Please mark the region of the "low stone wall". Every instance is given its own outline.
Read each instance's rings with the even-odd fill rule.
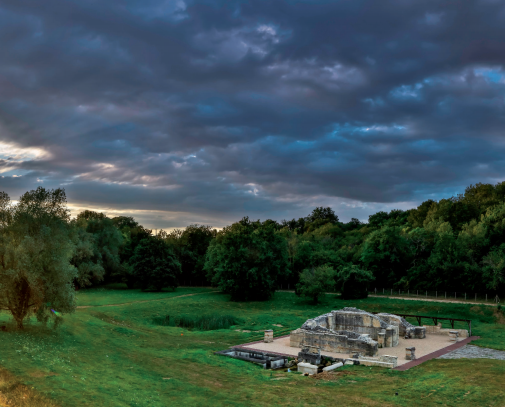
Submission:
[[[347,330],[362,334],[369,334],[371,338],[377,341],[379,333],[386,329],[390,325],[377,316],[362,310],[354,308],[347,307],[342,309],[330,312],[333,316],[333,324],[330,328],[334,330]]]
[[[425,325],[423,326],[428,334],[435,334],[446,335],[448,336],[450,331],[457,331],[460,339],[469,337],[469,333],[468,330],[464,329],[453,329],[451,328],[443,329],[441,323],[437,323],[439,324],[435,326],[431,325]]]
[[[344,353],[357,352],[369,356],[376,356],[378,353],[378,343],[368,336],[363,336],[353,332],[347,331],[333,331],[329,330],[321,332],[312,330],[306,330],[302,328],[291,332],[290,339],[290,346],[300,348],[303,346],[308,346],[317,347],[324,351],[339,353]]]
[[[426,327],[415,326],[407,321],[402,317],[396,315],[384,313],[380,313],[376,315],[388,324],[398,326],[399,328],[399,335],[403,337],[407,336],[411,338],[419,338],[421,339],[426,337]]]
[[[377,366],[387,368],[393,368],[397,367],[398,363],[397,364],[398,357],[394,356],[383,355],[376,358],[365,356],[361,356],[358,358],[346,359],[345,364],[349,365],[351,364],[356,365],[373,366]]]

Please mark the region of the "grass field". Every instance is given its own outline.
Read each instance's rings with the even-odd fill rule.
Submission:
[[[474,344],[505,350],[504,318],[492,307],[378,298],[355,301],[344,301],[327,295],[320,305],[312,305],[290,293],[277,293],[272,301],[264,302],[229,302],[226,296],[207,288],[179,288],[176,292],[145,293],[116,286],[78,292],[78,305],[91,307],[78,309],[74,314],[65,316],[65,323],[55,331],[42,327],[34,321],[27,324],[25,332],[0,332],[0,405],[133,406],[269,406],[273,405],[288,406],[361,406],[365,405],[398,406],[505,406],[503,386],[505,375],[505,361],[485,360],[432,360],[405,372],[400,372],[374,367],[347,367],[333,378],[326,380],[304,377],[296,373],[274,372],[262,369],[250,363],[214,355],[214,351],[261,338],[263,329],[273,329],[276,337],[299,327],[306,319],[336,308],[352,306],[368,310],[472,319],[473,334],[483,337]],[[201,316],[210,314],[235,316],[240,319],[240,324],[226,329],[202,331],[186,329],[160,324],[164,317]],[[12,324],[7,314],[0,314],[0,324]]]

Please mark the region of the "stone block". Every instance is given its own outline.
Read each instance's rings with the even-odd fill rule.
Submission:
[[[380,356],[379,359],[380,362],[389,363],[393,364],[395,368],[397,365],[398,357],[396,356],[382,355],[384,356]]]
[[[323,371],[331,371],[335,370],[335,369],[343,366],[343,363],[339,362],[323,368]]]
[[[264,335],[264,341],[265,343],[269,343],[273,342],[273,330],[265,330]]]
[[[460,332],[451,330],[450,332],[449,330],[449,335],[450,341],[456,342],[458,341],[459,333]]]
[[[317,374],[318,368],[318,366],[307,363],[299,363],[298,366],[298,371],[303,373],[304,374],[306,373],[310,375]]]
[[[383,348],[385,347],[385,343],[386,331],[384,330],[378,333],[378,346],[379,348]]]
[[[321,357],[320,348],[315,347],[308,345],[302,345],[302,349],[298,354],[298,360],[305,363],[311,363],[309,364],[319,365],[321,362]]]
[[[416,359],[415,354],[415,347],[407,347],[406,350],[406,360],[414,360]]]

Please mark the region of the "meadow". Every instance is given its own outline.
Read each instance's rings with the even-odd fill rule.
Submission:
[[[45,328],[32,319],[24,332],[15,331],[9,315],[0,313],[0,325],[6,325],[9,331],[0,333],[0,405],[129,406],[450,406],[505,406],[503,383],[505,376],[505,361],[480,359],[470,360],[432,360],[404,372],[372,367],[348,366],[330,379],[307,378],[295,373],[265,370],[253,364],[213,354],[216,351],[262,338],[262,330],[273,329],[276,337],[299,327],[306,319],[336,308],[352,306],[367,310],[472,319],[473,334],[482,337],[472,344],[505,350],[504,315],[494,307],[381,298],[346,301],[327,294],[317,306],[288,292],[277,292],[272,300],[265,302],[230,302],[226,296],[210,288],[178,288],[175,292],[166,291],[153,293],[130,290],[117,284],[78,292],[78,309],[74,314],[66,315],[64,324],[55,330]],[[199,330],[201,317],[213,315],[214,327],[229,327],[212,330]],[[192,328],[175,327],[183,319]]]

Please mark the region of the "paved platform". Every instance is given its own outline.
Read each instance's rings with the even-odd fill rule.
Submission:
[[[396,347],[383,348],[379,349],[379,355],[398,356],[398,366],[396,370],[403,371],[403,367],[407,365],[406,369],[419,364],[429,359],[437,357],[461,347],[478,337],[472,337],[459,340],[456,344],[450,341],[449,336],[445,335],[427,334],[425,339],[399,339],[399,345]],[[259,341],[240,345],[240,347],[249,348],[253,350],[267,352],[287,356],[296,357],[302,349],[290,346],[290,335],[276,338],[272,343],[266,343]],[[405,358],[406,354],[405,347],[415,347],[416,360],[410,361]],[[322,354],[337,358],[349,358],[349,354],[345,353],[335,353],[322,351]]]
[[[480,358],[500,360],[505,360],[505,351],[503,351],[471,345],[466,345],[456,350],[455,350],[436,358],[443,359],[456,359],[467,358],[469,359]]]
[[[423,363],[424,362],[436,358],[453,351],[463,347],[467,344],[472,341],[481,338],[478,336],[472,336],[465,339],[459,341],[446,347],[441,349],[425,355],[413,361],[410,361],[405,364],[397,366],[394,370],[400,371],[404,371]]]

